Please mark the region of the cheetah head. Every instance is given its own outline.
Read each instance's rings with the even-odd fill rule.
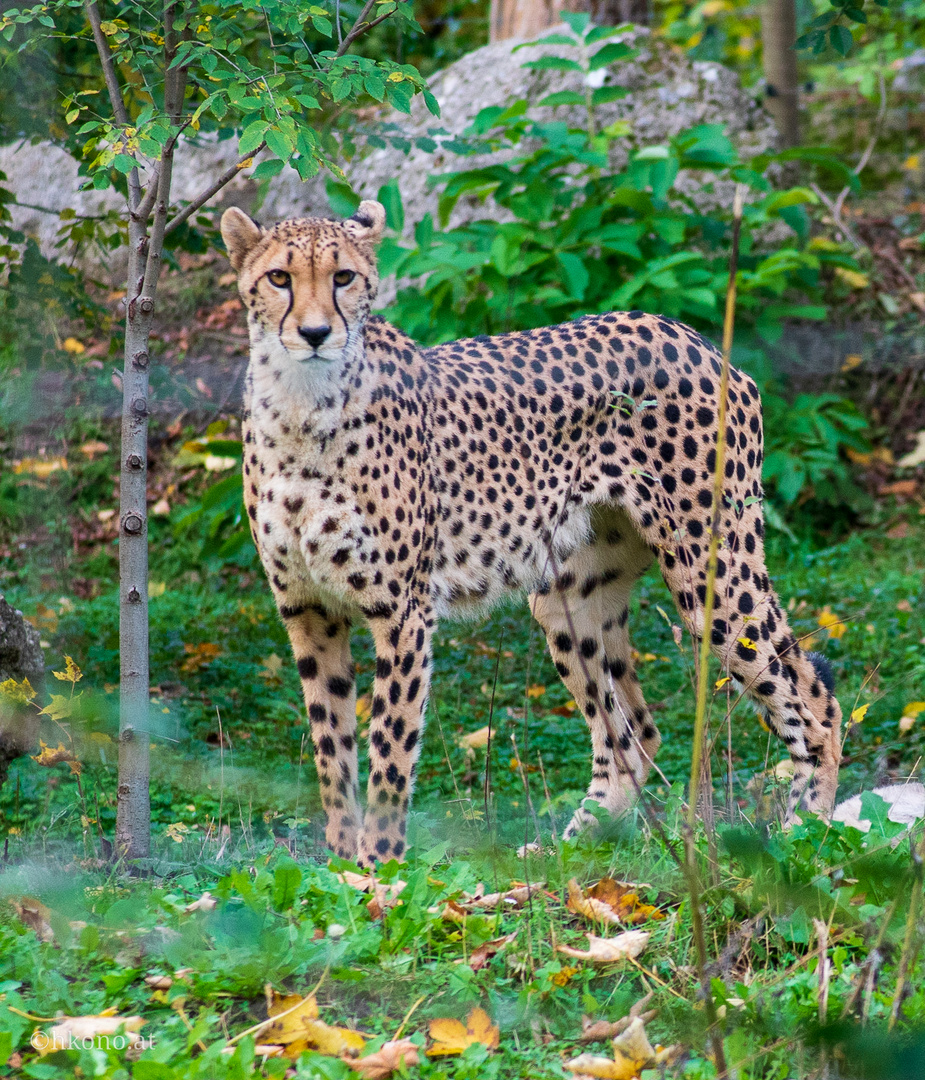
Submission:
[[[248,312],[252,350],[263,352],[274,366],[329,367],[347,358],[360,338],[379,284],[374,248],[381,237],[386,213],[377,201],[363,201],[352,218],[342,221],[313,218],[288,220],[264,229],[238,208],[228,208],[221,219],[221,232],[233,267],[238,273],[238,289]]]

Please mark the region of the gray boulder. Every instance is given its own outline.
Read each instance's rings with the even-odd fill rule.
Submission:
[[[619,85],[630,91],[626,98],[596,107],[594,121],[598,130],[620,120],[629,125],[629,135],[613,144],[612,164],[619,169],[633,148],[662,142],[697,123],[721,123],[745,160],[774,147],[777,136],[772,119],[741,86],[737,76],[719,63],[693,61],[643,28],[632,28],[622,38],[640,51],[634,59],[617,63],[595,74],[607,85]],[[575,51],[567,46],[542,44],[515,50],[520,43],[508,39],[473,51],[433,76],[429,86],[441,106],[441,118],[432,117],[419,96],[408,115],[389,111],[377,117],[409,139],[431,136],[439,128],[454,136],[462,135],[482,108],[525,98],[531,118],[564,120],[575,127],[588,123],[583,106],[540,107],[537,103],[552,92],[583,89],[581,72],[524,68],[524,62],[552,54],[571,56]],[[78,191],[77,163],[61,150],[49,144],[0,146],[0,164],[22,206],[12,208],[15,226],[37,239],[46,255],[63,254],[55,248],[60,210],[69,207],[82,215],[122,209],[121,199],[111,192]],[[429,211],[436,218],[438,192],[429,181],[435,176],[504,159],[511,151],[475,156],[458,156],[443,145],[447,138],[438,136],[438,150],[368,147],[358,131],[359,154],[345,167],[349,182],[361,197],[375,197],[381,186],[396,178],[405,204],[407,232]],[[303,183],[292,169],[271,180],[261,203],[248,170],[243,170],[210,204],[218,210],[235,203],[265,221],[330,212],[323,175]],[[190,200],[236,160],[236,142],[205,138],[181,144],[175,165],[173,189],[175,200]],[[124,269],[111,254],[76,252],[79,261],[117,283]],[[498,212],[472,198],[459,200],[449,223],[453,226]],[[727,205],[732,195],[720,186],[702,200]],[[702,179],[693,176],[679,182],[699,199]]]

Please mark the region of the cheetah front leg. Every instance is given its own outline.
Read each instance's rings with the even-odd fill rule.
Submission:
[[[314,749],[322,802],[327,818],[325,834],[327,845],[340,857],[355,860],[361,815],[358,798],[356,730],[357,723],[354,671],[350,648],[350,619],[331,615],[323,606],[316,604],[288,606],[280,604],[280,612],[288,631],[301,681]]]
[[[413,784],[429,690],[433,620],[429,605],[412,601],[405,607],[403,617],[393,620],[373,621],[371,625],[377,658],[370,729],[368,794],[366,813],[358,847],[360,865],[369,865],[402,857],[406,848],[407,811]]]

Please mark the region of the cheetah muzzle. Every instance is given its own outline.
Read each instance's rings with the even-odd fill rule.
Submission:
[[[589,798],[616,815],[631,806],[661,741],[634,672],[627,620],[631,586],[655,558],[685,623],[694,636],[702,634],[721,357],[714,346],[678,321],[638,312],[592,315],[559,326],[422,348],[370,312],[378,281],[374,249],[385,225],[382,206],[368,200],[346,221],[289,220],[264,230],[237,208],[224,212],[221,229],[247,310],[251,347],[243,416],[245,501],[253,536],[292,644],[309,718],[330,846],[338,855],[368,864],[405,855],[406,820],[428,696],[432,636],[437,617],[483,613],[509,592],[526,591],[563,681],[588,721],[594,751]],[[787,810],[831,811],[837,783],[841,714],[826,666],[800,650],[768,577],[763,554],[761,409],[757,387],[744,373],[731,371],[716,608],[709,632],[713,653],[744,687],[788,749],[796,768]],[[365,815],[358,799],[355,688],[349,641],[351,624],[362,617],[371,629],[377,656],[369,740],[370,771]],[[570,836],[594,818],[580,808],[566,832]]]

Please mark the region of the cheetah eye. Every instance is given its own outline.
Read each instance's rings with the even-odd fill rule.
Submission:
[[[340,270],[334,273],[333,278],[334,283],[338,286],[346,286],[356,277],[356,273],[351,270]]]
[[[278,288],[289,288],[291,281],[291,276],[288,272],[281,270],[275,269],[267,272],[267,277],[271,284]]]

